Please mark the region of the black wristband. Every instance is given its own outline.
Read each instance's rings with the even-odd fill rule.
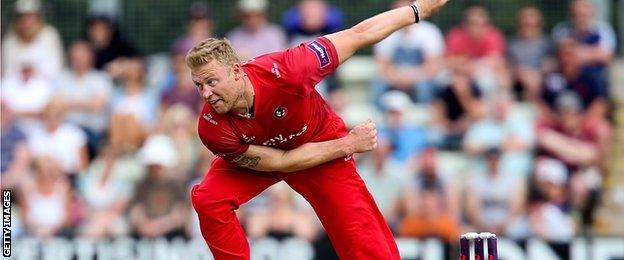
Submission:
[[[414,1],[410,6],[413,10],[415,17],[415,23],[418,23],[420,20],[419,14],[419,10]]]

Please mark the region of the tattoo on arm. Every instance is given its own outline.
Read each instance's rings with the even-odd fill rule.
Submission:
[[[243,154],[240,155],[233,159],[233,162],[237,164],[238,166],[248,168],[253,168],[257,166],[261,158],[258,156],[252,157],[248,157]]]

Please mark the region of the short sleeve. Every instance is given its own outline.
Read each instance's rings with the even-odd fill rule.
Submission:
[[[418,38],[424,42],[423,45],[426,53],[431,56],[439,56],[443,54],[445,45],[443,36],[439,28],[433,24],[425,21],[427,23],[423,23],[421,28],[422,32],[422,38]],[[427,39],[423,40],[422,39]]]
[[[337,52],[334,45],[327,38],[320,37],[315,40],[303,43],[296,47],[283,52],[283,61],[284,69],[292,80],[297,84],[302,84],[305,88],[313,89],[318,82],[331,73],[338,67],[339,63]]]
[[[201,140],[205,147],[207,148],[217,156],[223,158],[228,161],[231,161],[238,156],[244,153],[248,150],[249,146],[250,145],[242,143],[238,137],[234,128],[225,120],[218,120],[210,115],[210,113],[204,113],[199,117],[198,132]]]

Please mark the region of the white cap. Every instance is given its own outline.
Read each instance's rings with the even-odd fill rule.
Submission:
[[[409,96],[403,92],[396,90],[392,90],[382,95],[380,99],[382,108],[386,111],[390,111],[391,110],[395,111],[404,112],[412,106],[412,102]]]
[[[535,169],[536,179],[541,182],[548,182],[559,185],[565,184],[567,181],[567,169],[565,165],[560,161],[555,159],[548,158],[546,159],[542,159],[537,162]]]
[[[41,2],[38,0],[18,0],[15,4],[15,12],[18,13],[37,13],[41,11]]]
[[[268,1],[266,0],[239,0],[238,5],[239,10],[245,12],[262,12],[266,10],[268,6]]]
[[[140,150],[138,154],[139,158],[144,165],[149,165],[153,164],[157,165],[161,165],[165,167],[171,167],[175,166],[178,162],[178,154],[175,146],[173,141],[170,137],[160,134],[156,134],[158,135],[153,135],[148,138],[143,146]]]

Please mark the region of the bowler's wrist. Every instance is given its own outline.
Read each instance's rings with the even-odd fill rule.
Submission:
[[[341,154],[343,156],[349,155],[355,153],[355,147],[353,143],[353,141],[349,134],[339,139],[338,140],[338,150]]]

